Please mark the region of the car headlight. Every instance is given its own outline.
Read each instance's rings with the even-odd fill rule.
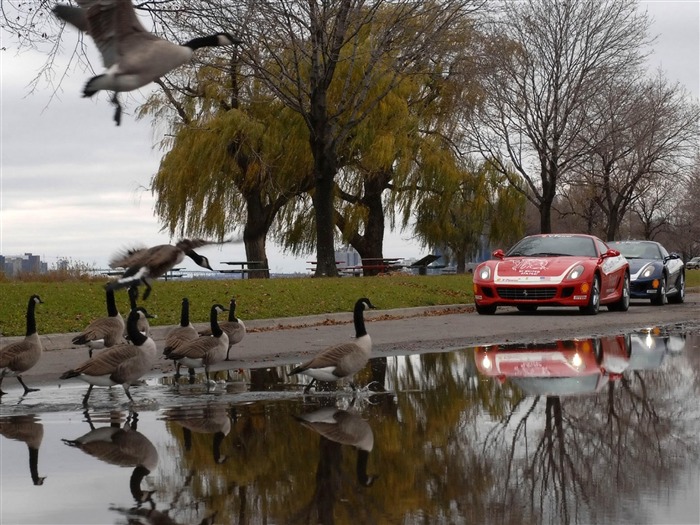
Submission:
[[[650,264],[644,268],[641,274],[642,278],[647,278],[651,277],[654,273],[654,266]]]
[[[490,279],[491,277],[491,268],[488,266],[484,266],[478,271],[478,275],[480,279],[485,281]]]
[[[570,280],[575,280],[580,278],[584,272],[585,269],[583,265],[579,264],[573,268],[571,269],[566,278]]]
[[[482,360],[482,366],[484,370],[490,370],[492,367],[492,362],[488,355],[484,355],[483,359]]]

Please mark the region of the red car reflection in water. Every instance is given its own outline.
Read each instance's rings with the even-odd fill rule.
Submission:
[[[475,348],[475,359],[478,370],[483,375],[496,378],[502,382],[507,379],[528,395],[573,395],[599,392],[609,381],[617,380],[628,366],[630,351],[629,336],[619,336],[566,340],[540,344],[523,344],[483,346]]]

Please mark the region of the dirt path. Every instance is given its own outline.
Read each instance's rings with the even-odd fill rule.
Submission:
[[[373,340],[375,354],[400,354],[445,351],[477,345],[504,342],[550,341],[556,339],[616,333],[640,328],[690,322],[700,323],[700,293],[687,294],[685,304],[654,307],[645,302],[634,302],[627,313],[609,312],[604,307],[597,316],[585,316],[572,309],[551,309],[526,315],[513,309],[500,309],[495,316],[483,316],[476,314],[471,306],[461,305],[366,312],[367,328]],[[249,331],[245,339],[230,352],[232,360],[220,368],[252,368],[296,363],[328,345],[353,337],[352,317],[350,313],[295,318],[245,321]],[[57,381],[59,374],[87,360],[87,348],[75,348],[70,342],[73,334],[41,335],[46,350],[38,365],[24,375],[26,381],[33,384]],[[155,327],[152,335],[161,349],[169,327]],[[170,363],[159,359],[153,374],[169,373],[174,369]],[[16,380],[8,377],[2,386],[14,387]],[[1,342],[7,344],[10,338]]]

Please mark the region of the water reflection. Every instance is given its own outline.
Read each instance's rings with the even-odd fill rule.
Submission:
[[[25,443],[27,447],[29,456],[29,468],[32,481],[35,486],[43,485],[45,478],[39,475],[38,470],[38,461],[39,449],[43,439],[44,433],[44,428],[35,415],[19,415],[10,417],[0,418],[0,435],[8,439],[19,441]]]
[[[145,436],[137,430],[138,414],[134,412],[128,414],[123,425],[120,424],[123,417],[122,412],[116,411],[109,414],[110,425],[95,427],[89,412],[85,411],[85,416],[90,428],[89,432],[75,439],[62,439],[65,444],[79,449],[83,452],[108,464],[123,467],[134,467],[129,482],[130,492],[138,504],[150,501],[153,491],[143,490],[141,485],[145,477],[153,471],[158,463],[158,453],[152,442]]]
[[[475,348],[475,361],[480,373],[486,376],[494,377],[501,381],[508,380],[529,395],[575,395],[599,392],[611,381],[618,380],[629,365],[629,359],[631,348],[628,335],[621,336],[564,340],[540,344],[494,345]]]
[[[700,412],[696,406],[700,387],[700,332],[683,333],[672,328],[643,330],[626,336],[558,342],[543,347],[506,345],[450,352],[380,356],[357,376],[358,383],[371,386],[353,398],[349,389],[322,395],[304,396],[300,387],[289,389],[283,369],[250,370],[247,391],[207,393],[201,388],[165,389],[155,408],[131,416],[125,411],[102,413],[57,412],[43,415],[42,473],[49,476],[39,499],[30,505],[40,516],[28,516],[27,491],[16,487],[12,476],[26,478],[25,444],[5,439],[1,448],[3,499],[0,522],[23,523],[269,523],[619,523],[700,523],[697,495],[700,476]],[[63,446],[61,438],[84,434],[87,420],[89,433],[72,441],[99,441],[95,436],[140,433],[156,451],[157,462],[145,478],[128,480],[129,472]],[[557,388],[528,388],[514,380],[560,378]],[[596,386],[585,390],[579,381],[595,376]],[[74,515],[84,506],[87,519],[79,520]],[[147,463],[142,459],[133,461],[130,470]],[[486,356],[492,362],[487,372],[483,362]]]

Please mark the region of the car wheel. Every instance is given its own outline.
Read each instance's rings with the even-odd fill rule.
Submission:
[[[668,302],[666,283],[666,278],[667,277],[663,276],[660,281],[656,296],[651,299],[651,303],[655,305],[660,306],[667,304]]]
[[[621,297],[618,301],[608,306],[608,309],[612,311],[619,311],[623,312],[628,311],[630,303],[630,279],[629,274],[625,273],[624,279],[622,287]]]
[[[491,315],[495,314],[497,307],[498,306],[492,305],[487,305],[489,306],[483,305],[475,304],[476,310],[478,314],[483,315]]]
[[[600,306],[600,280],[599,275],[595,274],[592,282],[589,297],[589,301],[588,305],[584,307],[580,307],[580,311],[586,314],[591,315],[595,315],[599,312]]]
[[[669,302],[677,304],[683,303],[685,295],[685,280],[684,273],[681,273],[678,280],[677,289],[677,293],[670,297],[669,298]]]
[[[537,305],[519,305],[518,304],[517,309],[522,312],[533,312],[537,311],[538,307]]]

